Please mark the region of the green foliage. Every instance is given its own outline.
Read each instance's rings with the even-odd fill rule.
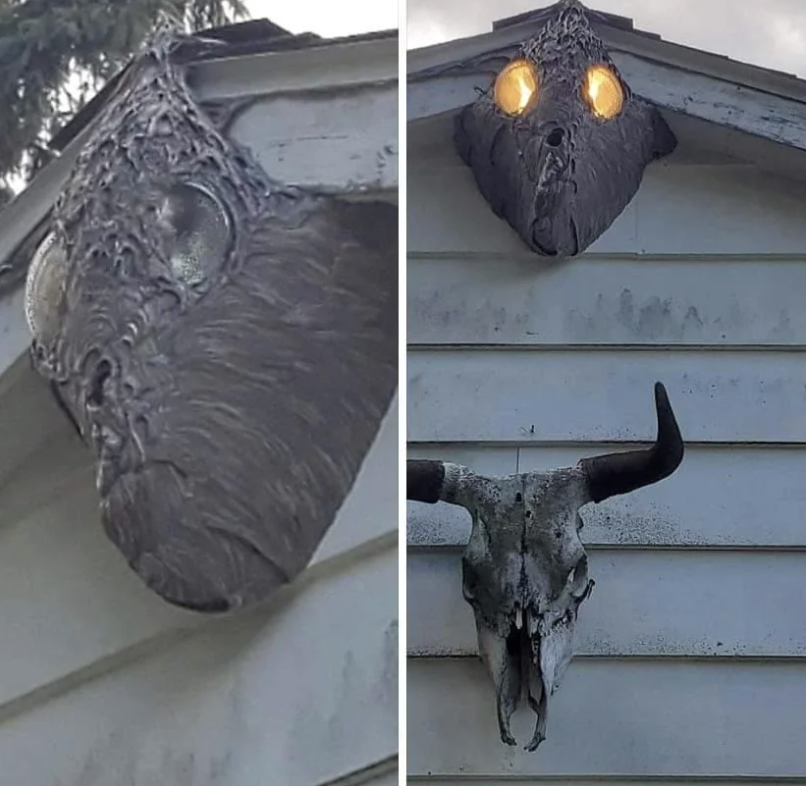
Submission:
[[[184,21],[189,31],[228,23],[248,15],[242,0],[0,0],[0,205],[8,194],[10,184],[21,177],[26,180],[54,156],[47,146],[48,140],[137,50],[164,11]]]

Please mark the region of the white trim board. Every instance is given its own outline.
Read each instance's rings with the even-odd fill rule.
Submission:
[[[801,102],[691,71],[644,59],[628,53],[614,52],[613,59],[634,93],[666,111],[688,116],[800,150],[806,150],[806,105]],[[407,96],[409,122],[456,110],[475,101],[478,88],[487,88],[491,75],[487,70],[472,67],[460,68],[460,67],[410,74]]]
[[[660,108],[683,144],[709,145],[718,128],[724,133],[715,135],[721,147],[726,133],[731,137],[731,155],[751,153],[750,161],[769,159],[773,170],[794,177],[806,177],[806,91],[806,81],[792,75],[735,61],[726,57],[596,22],[593,26],[608,47],[611,55],[634,92]],[[536,34],[544,23],[538,19],[526,20],[479,35],[408,51],[407,62],[409,82],[407,96],[409,124],[454,111],[474,101],[478,87],[486,88],[495,72],[522,42]],[[763,143],[760,152],[752,141]]]

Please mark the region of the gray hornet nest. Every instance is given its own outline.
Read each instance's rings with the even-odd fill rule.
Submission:
[[[351,488],[387,410],[397,384],[397,210],[383,203],[351,204],[275,183],[195,100],[187,82],[192,59],[222,45],[162,29],[127,68],[94,124],[53,212],[48,233],[32,259],[27,282],[27,314],[33,334],[32,360],[95,455],[103,527],[143,582],[169,602],[198,611],[221,612],[262,600],[305,568]]]
[[[578,510],[588,502],[598,502],[660,481],[674,472],[683,459],[684,444],[664,387],[658,382],[654,388],[659,431],[653,448],[583,459],[576,467],[498,477],[484,477],[463,466],[434,460],[410,460],[407,467],[408,499],[434,504],[440,500],[466,508],[472,516],[472,533],[462,559],[464,597],[473,609],[477,628],[479,651],[495,685],[499,726],[502,742],[515,746],[509,721],[524,692],[538,717],[534,734],[526,749],[533,752],[545,738],[548,699],[558,687],[573,654],[572,641],[579,606],[589,595],[594,582],[588,578],[588,560],[579,533],[583,526]]]
[[[633,94],[611,59],[603,42],[592,29],[586,9],[576,0],[563,0],[548,10],[549,20],[535,39],[526,42],[479,98],[456,117],[455,142],[460,157],[472,170],[480,191],[497,215],[506,220],[532,250],[542,255],[566,257],[581,253],[610,227],[638,191],[647,164],[674,151],[677,140],[657,110]]]

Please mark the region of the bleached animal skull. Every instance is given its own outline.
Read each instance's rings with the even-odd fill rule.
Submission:
[[[658,423],[657,441],[652,448],[583,459],[576,467],[487,478],[457,464],[430,460],[407,461],[408,499],[429,503],[443,501],[465,507],[472,515],[472,532],[462,560],[464,597],[474,610],[480,653],[495,685],[501,741],[515,746],[509,721],[525,690],[531,708],[538,716],[534,736],[525,749],[533,752],[545,738],[548,699],[558,687],[572,656],[572,641],[579,606],[591,592],[586,552],[579,536],[582,525],[578,510],[588,502],[598,502],[657,482],[671,475],[683,460],[684,444],[663,384],[655,383],[655,395]]]

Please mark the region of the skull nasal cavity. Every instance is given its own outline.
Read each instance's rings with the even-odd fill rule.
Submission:
[[[565,131],[561,128],[556,128],[550,132],[546,140],[548,144],[553,147],[559,147],[562,143],[564,139]]]

